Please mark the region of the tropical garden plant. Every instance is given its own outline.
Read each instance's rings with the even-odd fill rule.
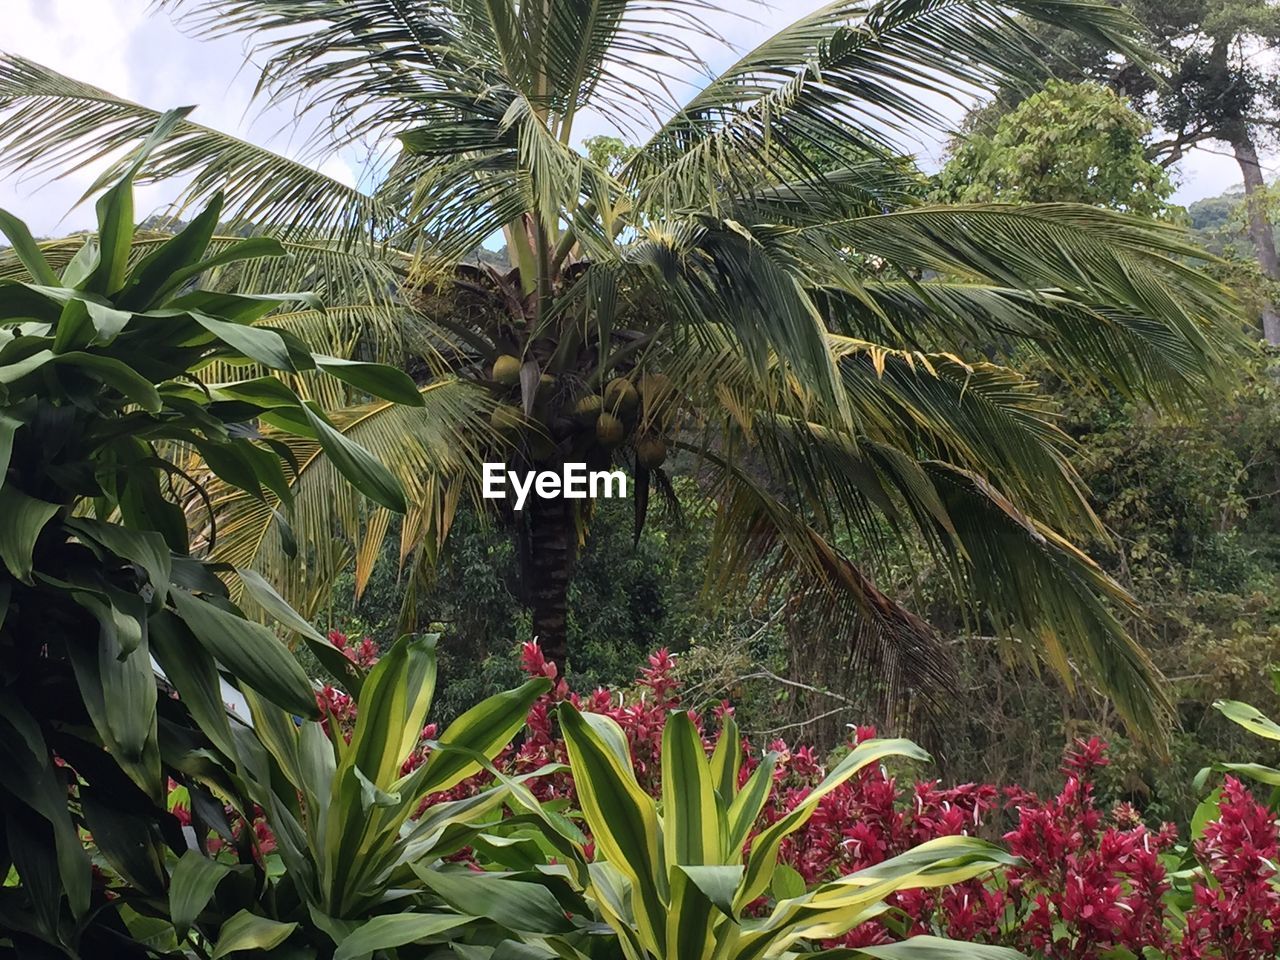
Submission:
[[[266,422],[321,449],[361,493],[391,509],[404,510],[403,492],[391,474],[281,378],[220,379],[238,367],[264,366],[297,378],[333,377],[364,393],[419,407],[425,403],[411,378],[394,368],[311,353],[293,333],[252,322],[295,303],[319,311],[311,294],[242,295],[197,289],[198,277],[217,266],[284,256],[278,241],[257,237],[209,251],[221,206],[219,197],[161,245],[134,246],[132,179],[141,163],[182,118],[172,112],[97,206],[99,229],[58,272],[20,221],[0,211],[0,227],[32,280],[0,280],[0,749],[5,771],[0,787],[0,955],[140,958],[161,953],[212,957],[287,944],[291,956],[325,956],[384,907],[393,882],[403,898],[416,884],[409,861],[435,858],[503,800],[503,786],[442,809],[421,810],[422,799],[472,774],[509,741],[548,681],[540,678],[471,708],[444,731],[431,761],[402,776],[430,704],[436,674],[430,642],[405,639],[367,673],[324,639],[258,574],[209,560],[218,535],[208,492],[184,467],[194,450],[223,482],[288,509],[296,450],[259,431]],[[359,700],[362,713],[348,743],[324,717],[316,690],[279,633],[245,617],[228,596],[233,578]],[[415,939],[459,927],[470,917],[396,922],[397,935]],[[193,544],[184,505],[202,503],[212,516]],[[263,815],[271,827],[277,871],[250,824]],[[231,714],[225,700],[239,696],[252,716]],[[415,830],[401,832],[410,813],[419,816]]]
[[[892,139],[894,129],[942,122],[929,99],[1016,77],[1036,59],[1036,40],[1014,14],[1062,25],[1141,60],[1129,18],[1109,5],[1084,2],[831,3],[800,19],[675,102],[666,78],[699,73],[703,4],[680,1],[578,3],[165,0],[207,31],[254,37],[268,95],[319,119],[317,139],[328,148],[391,142],[368,192],[340,184],[303,164],[185,120],[153,155],[144,174],[187,176],[186,204],[223,189],[226,225],[280,238],[296,254],[292,262],[209,277],[247,290],[288,277],[321,289],[336,320],[310,327],[311,343],[346,357],[391,350],[453,413],[436,419],[389,404],[359,405],[332,416],[338,431],[377,452],[409,492],[400,553],[424,577],[485,458],[539,468],[569,460],[626,466],[634,477],[638,524],[675,469],[694,471],[718,504],[707,591],[785,595],[802,660],[840,686],[861,675],[882,705],[939,709],[953,673],[933,628],[874,584],[887,545],[922,538],[985,625],[1012,652],[1036,649],[1070,681],[1074,668],[1104,687],[1141,731],[1161,731],[1169,713],[1157,673],[1123,626],[1132,601],[1068,540],[1102,534],[1069,461],[1069,444],[1032,382],[1000,359],[1022,349],[1069,376],[1097,379],[1139,398],[1170,402],[1212,381],[1231,298],[1186,262],[1198,255],[1172,228],[1079,206],[921,205]],[[290,486],[300,504],[286,529],[272,497],[212,490],[220,560],[264,574],[306,613],[355,551],[358,583],[368,576],[391,513],[336,486],[328,453],[311,451]],[[0,156],[10,169],[56,175],[132,143],[154,123],[155,112],[12,55],[0,59]],[[590,507],[538,497],[508,521],[520,542],[533,629],[554,661],[565,661],[566,596],[579,539],[590,535]],[[624,149],[579,152],[574,146],[583,117],[603,115],[623,129]],[[507,239],[508,269],[471,265],[465,260],[499,233]],[[294,541],[308,553],[305,566],[289,556]]]

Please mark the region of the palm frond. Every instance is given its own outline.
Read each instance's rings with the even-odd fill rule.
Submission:
[[[1123,614],[1137,621],[1139,614],[1135,601],[1091,559],[1052,530],[1026,516],[982,479],[950,464],[935,461],[924,464],[946,506],[967,561],[961,569],[965,589],[999,633],[1019,641],[1024,657],[1037,648],[1071,687],[1076,671],[1106,692],[1134,732],[1143,737],[1158,741],[1167,730],[1173,712],[1164,678],[1120,618]]]
[[[720,202],[839,165],[839,144],[850,144],[883,157],[893,152],[888,139],[896,129],[945,126],[941,112],[929,104],[943,98],[962,102],[986,84],[1014,81],[1035,71],[1040,44],[1015,13],[1031,19],[1058,23],[1142,59],[1133,37],[1138,26],[1129,15],[1105,3],[1028,0],[1006,4],[966,0],[883,0],[870,6],[836,2],[790,25],[738,61],[698,93],[660,129],[630,163],[630,172],[645,199],[641,205],[666,210],[710,203],[714,212]]]
[[[396,217],[373,198],[306,165],[208,127],[184,120],[177,124],[173,135],[153,150],[138,182],[153,182],[173,178],[187,181],[173,205],[175,214],[206,201],[220,190],[225,194],[228,223],[233,226],[273,226],[280,232],[366,240],[389,229]],[[44,178],[62,176],[115,159],[120,152],[140,144],[159,121],[162,112],[141,106],[19,56],[0,53],[0,165],[12,172]],[[97,182],[108,182],[126,160],[117,160]]]
[[[215,533],[210,559],[260,571],[300,611],[309,615],[353,557],[375,554],[388,528],[376,507],[347,484],[313,440],[266,434],[267,438],[287,444],[298,467],[292,483],[293,503],[284,506],[268,491],[259,499],[206,476],[215,526],[209,526],[202,510],[193,509],[191,517],[205,543]],[[486,417],[493,403],[482,389],[454,379],[431,384],[421,390],[425,406],[418,408],[383,402],[343,409],[330,415],[336,427],[375,456],[398,477],[416,513],[430,512],[447,491],[449,482],[460,480],[478,490],[483,442],[496,443]]]
[[[718,504],[710,547],[705,594],[723,601],[733,597],[762,602],[779,595],[786,598],[787,615],[798,636],[806,637],[805,649],[820,649],[831,676],[848,688],[866,691],[885,719],[918,723],[936,718],[944,709],[956,675],[947,649],[932,627],[877,588],[869,577],[795,510],[779,501],[745,471],[714,453],[699,451],[714,475],[712,486]]]

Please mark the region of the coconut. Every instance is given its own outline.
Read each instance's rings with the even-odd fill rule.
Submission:
[[[499,404],[493,408],[490,419],[491,426],[500,433],[511,435],[516,434],[523,430],[526,425],[526,419],[522,411],[517,407],[507,404]]]
[[[610,448],[615,447],[621,443],[625,435],[625,429],[623,423],[615,416],[609,413],[601,413],[596,422],[595,426],[597,441],[603,446]]]
[[[584,423],[594,422],[596,418],[603,412],[603,399],[598,394],[587,394],[580,398],[574,406],[574,415]]]
[[[496,382],[509,387],[517,385],[520,380],[521,360],[514,355],[502,354],[495,360],[492,371],[492,377]]]
[[[626,378],[618,377],[609,381],[604,392],[604,409],[614,416],[627,416],[635,411],[638,401],[638,395],[634,386]]]
[[[661,466],[666,460],[668,453],[667,443],[660,437],[654,436],[646,436],[635,443],[636,460],[641,466],[651,469]]]

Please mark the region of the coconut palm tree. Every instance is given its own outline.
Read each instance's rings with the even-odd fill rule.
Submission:
[[[318,291],[331,308],[258,321],[289,325],[327,350],[398,351],[425,389],[448,402],[421,409],[360,403],[334,412],[335,421],[400,475],[412,502],[401,527],[401,556],[417,571],[434,561],[460,502],[477,498],[477,466],[488,457],[541,468],[569,461],[624,466],[633,475],[639,524],[652,491],[670,493],[672,472],[689,472],[716,506],[708,580],[711,596],[781,596],[805,661],[841,683],[857,672],[886,705],[939,704],[953,675],[934,629],[874,584],[896,543],[924,544],[992,636],[1106,688],[1126,717],[1149,730],[1162,727],[1169,709],[1157,672],[1125,626],[1135,612],[1127,595],[1073,544],[1104,535],[1069,460],[1069,443],[1036,385],[1001,358],[1031,356],[1059,373],[1167,404],[1213,381],[1233,304],[1221,288],[1186,263],[1197,255],[1173,229],[1081,206],[932,206],[919,202],[898,141],[903,130],[945,126],[944,102],[1015,76],[1038,55],[1026,21],[1052,21],[1139,58],[1128,18],[1107,4],[1066,0],[891,0],[827,3],[715,73],[704,64],[711,0],[162,0],[203,32],[250,36],[265,95],[312,119],[317,144],[330,151],[377,144],[367,191],[340,184],[309,166],[187,120],[152,156],[143,176],[184,178],[178,208],[221,190],[230,227],[274,233],[297,254],[290,265],[244,269],[224,279],[246,289],[289,281]],[[214,553],[269,574],[303,608],[354,553],[359,580],[366,577],[392,519],[385,509],[344,490],[320,451],[295,442],[298,496],[287,518],[273,502],[210,487],[220,535]],[[155,112],[12,55],[0,58],[0,161],[29,175],[62,174],[131,146],[154,122]],[[592,515],[583,501],[536,497],[508,520],[520,539],[534,631],[553,660],[573,657],[565,648],[568,584]],[[615,129],[623,149],[581,151],[582,126]],[[509,267],[476,265],[474,251],[504,236]]]

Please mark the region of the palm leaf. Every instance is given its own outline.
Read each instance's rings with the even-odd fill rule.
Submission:
[[[374,199],[301,163],[208,127],[184,120],[176,125],[173,135],[153,150],[138,182],[180,178],[190,181],[172,206],[177,213],[204,202],[220,189],[226,197],[226,216],[232,225],[273,225],[285,233],[296,231],[346,239],[369,238],[393,224],[395,217]],[[43,178],[61,176],[107,161],[120,151],[138,145],[155,127],[162,114],[13,54],[0,54],[0,162],[10,171]],[[112,164],[97,182],[110,181],[127,158]]]

